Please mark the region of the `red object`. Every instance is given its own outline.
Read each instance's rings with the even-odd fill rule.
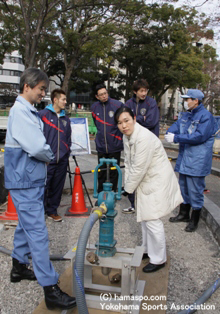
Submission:
[[[206,194],[210,193],[210,190],[206,189],[205,188],[203,193]]]
[[[82,182],[80,172],[80,168],[76,166],[75,171],[74,184],[72,192],[72,204],[70,208],[68,208],[65,215],[68,216],[76,216],[87,215],[87,217],[90,213],[90,209],[86,207],[85,203],[83,190],[82,186]]]
[[[8,204],[6,212],[5,212],[1,215],[0,216],[0,220],[18,220],[18,216],[16,210],[16,209],[11,198],[10,193],[8,193]]]

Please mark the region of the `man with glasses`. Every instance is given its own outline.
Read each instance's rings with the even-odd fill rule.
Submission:
[[[114,114],[117,109],[124,105],[123,103],[117,100],[113,99],[109,97],[108,92],[104,84],[98,84],[95,89],[95,96],[98,101],[92,104],[91,109],[92,114],[95,125],[97,129],[96,139],[95,139],[97,154],[98,152],[98,163],[100,160],[100,158],[115,158],[120,166],[120,160],[121,152],[123,149],[122,135],[114,121]],[[98,174],[98,193],[103,190],[103,184],[106,180],[106,171],[100,171]],[[113,185],[112,189],[116,192],[117,188],[118,174],[116,170],[112,170],[110,173],[110,181]],[[102,167],[103,168],[107,167],[104,164]]]

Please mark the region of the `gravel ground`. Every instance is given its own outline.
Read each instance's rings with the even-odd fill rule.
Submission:
[[[194,302],[219,276],[220,255],[218,246],[209,230],[201,220],[199,227],[195,233],[189,234],[184,231],[185,223],[174,224],[168,223],[168,217],[164,217],[163,220],[165,228],[167,244],[167,248],[171,261],[168,290],[167,310],[167,314],[179,312],[172,306],[186,305]],[[0,314],[31,314],[33,311],[43,299],[43,289],[35,282],[22,281],[15,284],[10,283],[9,279],[11,267],[11,257],[1,253],[0,256],[1,274],[0,283]],[[85,220],[85,218],[65,218],[62,223],[55,223],[47,218],[46,222],[48,227],[50,239],[50,250],[51,254],[62,254],[68,251],[75,244]],[[123,215],[119,209],[129,204],[125,197],[117,205],[119,215],[116,217],[115,228],[115,238],[118,240],[117,247],[133,247],[137,244],[141,245],[141,232],[140,227],[136,221],[134,215]],[[14,228],[5,228],[1,233],[1,245],[11,250],[13,247],[13,240]],[[220,313],[220,288],[213,295],[206,303],[206,305],[215,306],[215,310],[199,310],[198,313]],[[71,197],[64,194],[59,211],[63,217],[66,209],[71,202]],[[53,263],[57,271],[61,274],[70,265],[70,261],[58,261]],[[90,243],[96,242],[98,231],[98,224],[96,224],[90,237]]]

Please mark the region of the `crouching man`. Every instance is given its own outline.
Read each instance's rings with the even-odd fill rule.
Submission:
[[[8,122],[4,157],[5,173],[5,187],[9,190],[18,215],[18,224],[14,236],[14,248],[12,254],[12,259],[11,282],[18,282],[24,279],[29,280],[37,280],[40,285],[44,288],[45,300],[47,307],[51,309],[58,307],[62,309],[68,309],[76,306],[76,300],[62,291],[57,284],[59,276],[54,269],[49,256],[49,247],[48,234],[45,222],[44,213],[44,192],[47,168],[46,164],[53,160],[54,156],[50,146],[46,144],[46,140],[43,134],[43,123],[33,105],[41,102],[49,83],[47,75],[39,69],[33,68],[28,68],[22,75],[20,81],[20,93],[10,111]],[[28,268],[29,261],[27,257],[31,254],[34,272]]]

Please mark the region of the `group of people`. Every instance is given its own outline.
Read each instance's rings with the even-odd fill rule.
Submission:
[[[95,95],[98,100],[90,107],[97,130],[95,142],[99,161],[101,157],[117,159],[120,166],[121,152],[124,148],[125,167],[124,194],[129,196],[130,206],[122,210],[124,214],[137,212],[137,221],[142,223],[142,238],[144,250],[143,258],[149,258],[149,263],[143,268],[143,272],[153,272],[165,266],[166,258],[166,245],[164,229],[161,219],[180,204],[179,214],[175,217],[170,218],[170,222],[188,221],[185,231],[191,232],[196,230],[203,202],[203,192],[205,185],[205,176],[210,173],[212,158],[212,148],[217,127],[213,117],[202,105],[203,93],[198,90],[188,90],[187,95],[181,96],[187,100],[185,105],[186,111],[170,128],[165,136],[166,141],[179,143],[180,150],[175,169],[179,174],[179,184],[159,137],[159,112],[156,101],[147,95],[148,91],[148,83],[141,78],[133,84],[133,97],[124,104],[117,100],[110,98],[104,84],[96,85]],[[55,89],[51,94],[52,103],[39,113],[33,105],[40,103],[46,92],[49,82],[47,75],[39,69],[29,67],[22,75],[20,81],[20,93],[9,113],[5,150],[5,187],[9,190],[18,215],[18,224],[14,236],[14,248],[12,254],[11,282],[18,282],[24,279],[35,280],[43,287],[46,305],[50,309],[57,307],[64,309],[69,309],[77,305],[75,298],[68,295],[59,288],[58,281],[59,276],[56,272],[50,260],[48,234],[45,221],[45,214],[56,222],[62,221],[62,217],[58,215],[57,209],[60,203],[61,197],[66,175],[71,144],[71,128],[69,118],[65,115],[66,95],[62,89]],[[113,190],[117,191],[118,171],[110,171],[110,180],[113,186]],[[106,179],[106,171],[100,171],[98,177],[98,192],[102,191],[102,186]],[[33,271],[28,268],[30,254],[32,258]],[[190,207],[193,211],[190,216]]]
[[[178,216],[169,218],[169,222],[188,222],[185,232],[193,232],[197,228],[204,199],[203,193],[205,186],[205,176],[211,173],[212,155],[212,150],[214,142],[214,136],[218,129],[217,124],[212,114],[206,109],[202,103],[204,95],[199,89],[189,89],[186,95],[180,96],[185,100],[184,104],[185,112],[180,114],[178,119],[168,130],[164,140],[170,143],[179,143],[179,153],[175,169],[179,174],[179,184],[159,138],[159,111],[156,101],[148,95],[148,83],[141,78],[133,83],[133,97],[124,104],[110,98],[104,85],[97,86],[96,94],[97,102],[92,105],[91,109],[94,121],[97,128],[96,143],[96,148],[98,152],[98,162],[101,157],[116,158],[120,165],[120,153],[124,149],[125,176],[124,183],[124,195],[129,197],[130,206],[122,210],[123,213],[133,213],[137,210],[137,221],[142,223],[142,243],[144,250],[143,259],[149,258],[149,263],[143,268],[144,272],[154,272],[165,266],[166,258],[166,248],[163,224],[160,218],[171,212],[176,207],[180,205]],[[111,171],[110,178],[115,192],[117,188],[117,172]],[[103,190],[102,185],[106,178],[104,172],[99,174],[99,191]]]

